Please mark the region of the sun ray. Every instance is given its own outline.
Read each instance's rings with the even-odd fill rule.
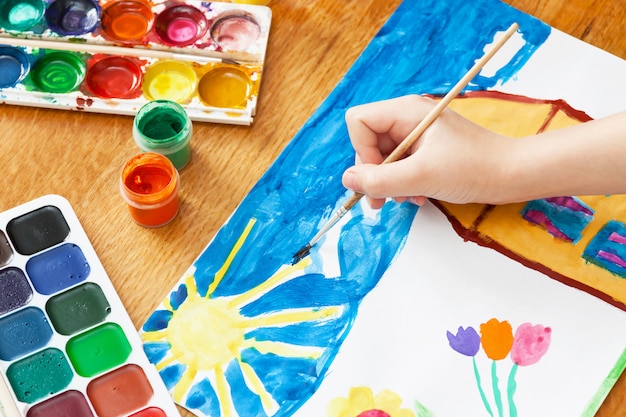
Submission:
[[[252,300],[264,293],[269,289],[274,288],[277,284],[282,282],[286,277],[294,278],[296,277],[295,272],[302,271],[312,262],[308,258],[299,263],[280,270],[265,282],[234,298],[230,301],[228,305],[233,308],[243,304],[247,304]]]
[[[182,403],[183,398],[189,390],[196,376],[197,372],[197,367],[191,365],[187,365],[187,368],[178,382],[174,388],[173,393],[173,397],[176,402]]]
[[[141,336],[144,342],[144,343],[149,342],[166,342],[170,340],[167,337],[168,332],[166,328],[162,330],[157,330],[148,332],[144,332]]]
[[[270,394],[266,390],[262,382],[254,370],[250,365],[240,361],[240,366],[243,373],[246,379],[252,387],[253,391],[257,393],[260,397],[263,406],[265,410],[274,409],[276,406]]]
[[[216,385],[216,391],[219,402],[222,409],[222,413],[223,417],[232,417],[232,413],[234,408],[231,397],[229,393],[228,384],[223,371],[220,367],[215,369]]]
[[[324,352],[325,348],[312,346],[302,346],[281,342],[265,341],[249,340],[241,347],[248,348],[253,348],[263,354],[270,353],[289,358],[287,357],[318,359]]]
[[[244,319],[241,325],[247,328],[251,328],[266,327],[271,325],[288,324],[293,324],[311,321],[317,321],[329,318],[329,317],[339,315],[343,308],[336,306],[331,306],[313,310],[309,309],[293,310],[286,312],[280,312],[257,317]]]
[[[340,318],[346,307],[341,305],[289,308],[250,317],[242,316],[241,309],[286,282],[303,276],[304,272],[312,263],[311,258],[306,258],[294,265],[285,265],[262,283],[242,293],[226,297],[211,297],[232,266],[233,262],[254,229],[256,219],[250,219],[204,294],[199,292],[194,269],[188,270],[181,285],[162,305],[161,317],[155,315],[155,320],[167,320],[166,329],[158,329],[161,325],[155,322],[156,330],[143,333],[144,343],[155,342],[169,342],[169,354],[156,364],[157,370],[162,371],[179,364],[185,366],[172,389],[172,396],[177,403],[182,404],[200,377],[209,378],[218,400],[222,417],[234,417],[238,415],[225,368],[234,360],[238,363],[248,389],[259,396],[260,405],[269,415],[281,408],[279,403],[265,387],[262,380],[252,364],[243,361],[241,353],[248,349],[254,349],[262,354],[270,354],[290,358],[305,358],[309,360],[319,360],[324,354],[326,347],[298,345],[282,341],[246,339],[246,333],[251,330],[265,327],[299,325],[304,323],[321,324]]]
[[[223,278],[230,267],[234,258],[241,248],[251,231],[253,227],[256,222],[256,219],[251,219],[246,226],[240,237],[239,237],[221,268],[217,272],[214,280],[209,287],[207,293],[207,298],[215,290]]]
[[[178,360],[178,358],[174,356],[170,356],[163,359],[155,365],[156,369],[160,371],[165,368],[169,365]]]
[[[196,287],[195,277],[193,273],[190,273],[185,279],[185,285],[187,289],[187,297],[190,298],[197,298],[198,296],[197,285]]]

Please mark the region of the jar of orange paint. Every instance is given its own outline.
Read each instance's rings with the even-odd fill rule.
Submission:
[[[120,193],[127,204],[131,215],[135,222],[142,226],[153,228],[164,226],[169,223],[176,217],[179,207],[178,193],[180,180],[178,172],[170,160],[161,154],[147,152],[136,155],[127,161],[121,173],[120,184]]]

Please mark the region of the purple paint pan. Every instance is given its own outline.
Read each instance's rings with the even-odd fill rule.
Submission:
[[[50,28],[57,33],[61,35],[79,35],[92,32],[98,25],[100,12],[98,4],[91,0],[55,0],[50,4],[45,13],[45,17]]]

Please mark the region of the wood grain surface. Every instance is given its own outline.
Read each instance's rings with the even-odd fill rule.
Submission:
[[[200,123],[194,123],[191,163],[181,171],[181,209],[176,219],[164,228],[148,229],[137,226],[130,217],[118,191],[118,176],[125,161],[138,152],[131,134],[132,117],[0,105],[0,171],[4,182],[0,190],[0,212],[50,192],[59,194],[69,199],[137,327],[141,325],[209,242],[251,188],[301,127],[336,85],[401,1],[359,0],[271,0],[273,20],[257,115],[252,127]],[[507,0],[509,4],[539,18],[552,26],[620,57],[626,60],[626,0]],[[626,408],[626,378],[621,378],[596,416],[613,417]],[[181,410],[184,417],[193,415]]]

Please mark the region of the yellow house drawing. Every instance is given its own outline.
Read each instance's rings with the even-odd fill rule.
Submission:
[[[590,293],[626,311],[626,196],[620,195],[605,196],[567,196],[524,203],[495,206],[475,204],[459,205],[433,201],[438,208],[443,211],[456,231],[462,238],[496,250],[511,258],[552,278]],[[558,129],[591,120],[584,112],[574,109],[562,100],[541,100],[495,92],[472,92],[457,98],[449,107],[482,126],[511,137],[522,137],[540,132]]]

